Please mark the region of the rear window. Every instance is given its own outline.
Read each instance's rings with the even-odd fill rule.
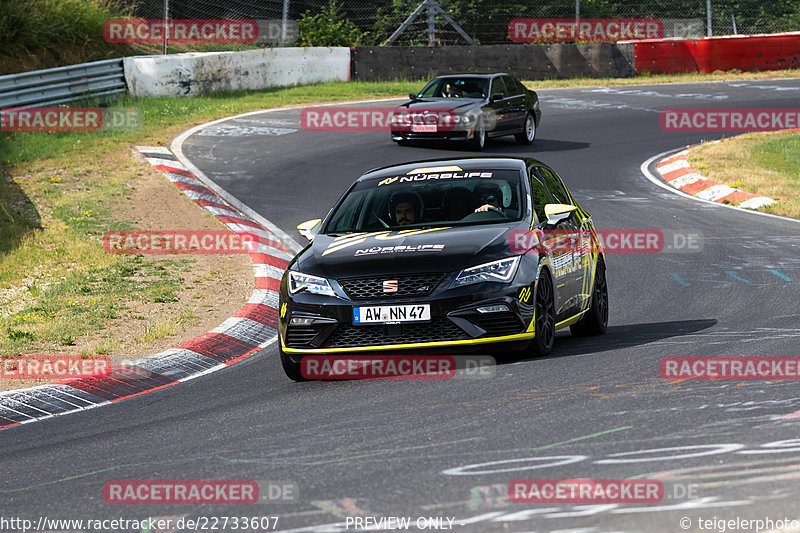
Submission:
[[[502,223],[521,219],[524,208],[520,172],[515,170],[496,170],[492,169],[464,170],[457,167],[429,167],[415,170],[411,174],[390,176],[358,182],[342,200],[331,215],[323,233],[371,232],[390,229]]]
[[[509,96],[515,96],[524,93],[524,91],[521,91],[517,83],[509,76],[503,76],[503,80],[505,84],[507,92],[506,95]]]

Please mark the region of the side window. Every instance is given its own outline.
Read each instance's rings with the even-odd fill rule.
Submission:
[[[503,93],[506,97],[509,96],[509,93],[500,77],[499,77],[492,80],[492,85],[491,94],[493,95],[499,93]]]
[[[552,202],[546,188],[537,176],[535,172],[536,168],[531,168],[530,177],[530,181],[533,205],[533,209],[537,222],[545,220],[546,218],[544,207],[547,204]]]
[[[557,203],[566,204],[571,204],[569,197],[557,175],[545,168],[541,167],[537,167],[533,170],[539,178],[540,178],[554,198]]]
[[[443,84],[441,80],[434,80],[421,90],[418,94],[422,97],[431,97],[437,95],[437,91],[439,91]]]
[[[521,92],[514,81],[510,76],[503,76],[502,78],[505,84],[507,90],[505,94],[508,96],[518,96]]]
[[[519,80],[515,79],[514,80],[518,89],[519,93],[524,95],[526,92],[526,88]]]

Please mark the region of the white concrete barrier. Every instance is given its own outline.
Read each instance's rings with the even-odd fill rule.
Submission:
[[[276,48],[231,52],[190,53],[161,56],[144,56],[124,58],[124,71],[129,93],[134,96],[194,96],[219,92],[243,90],[255,90],[271,87],[300,85],[331,81],[348,81],[350,77],[350,49],[346,47],[324,47],[298,48]]]

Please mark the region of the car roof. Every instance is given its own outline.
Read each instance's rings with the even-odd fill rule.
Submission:
[[[503,170],[521,170],[533,164],[548,166],[538,160],[532,158],[501,156],[482,156],[482,157],[435,159],[418,161],[382,167],[367,171],[357,181],[362,181],[408,173],[416,169],[427,167],[457,166],[464,170],[490,169]]]
[[[467,76],[483,78],[489,78],[500,75],[510,75],[504,72],[491,72],[493,73],[482,72],[478,73],[474,72],[464,72],[462,73],[454,73],[439,75],[435,77],[437,78],[462,77]]]

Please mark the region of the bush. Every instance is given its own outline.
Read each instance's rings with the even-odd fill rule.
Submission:
[[[345,17],[341,6],[337,0],[330,0],[327,6],[323,7],[322,11],[314,16],[309,10],[304,13],[299,21],[300,42],[302,46],[356,46],[362,44],[367,35],[358,28],[355,24]]]

